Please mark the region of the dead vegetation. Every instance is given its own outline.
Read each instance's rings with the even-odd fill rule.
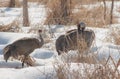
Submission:
[[[19,32],[21,30],[19,26],[20,25],[18,21],[19,20],[15,20],[11,23],[6,25],[0,25],[0,32]]]
[[[0,0],[0,7],[10,7],[11,6],[10,1],[11,0]],[[19,0],[15,0],[15,7],[20,7],[21,6],[21,2]]]
[[[72,1],[70,0],[50,0],[48,4],[47,5],[48,9],[47,14],[47,21],[46,19],[45,24],[59,24],[57,25],[62,24],[67,24],[71,22],[71,16],[72,12],[71,9],[73,6],[72,5]]]
[[[107,41],[108,41],[113,43],[117,45],[120,45],[120,31],[119,27],[111,27],[110,32],[107,34],[109,34],[107,38],[106,37]]]
[[[104,59],[104,58],[101,60],[100,61],[97,57],[99,53],[99,52],[98,50],[96,54],[89,50],[88,52],[90,53],[88,55],[84,54],[82,54],[78,51],[77,50],[77,55],[74,51],[73,53],[75,53],[74,55],[69,52],[69,56],[68,54],[64,54],[60,57],[63,57],[61,58],[63,61],[63,63],[56,63],[54,66],[55,71],[57,75],[54,79],[57,79],[55,78],[60,79],[119,79],[120,77],[119,67],[120,63],[120,59],[116,61],[116,59],[115,61],[111,55],[110,54],[108,58]],[[83,47],[84,49],[85,44],[83,43],[81,43],[82,49]],[[74,63],[77,63],[76,66]],[[71,62],[75,62],[73,63],[71,64]],[[113,36],[115,35],[110,35]],[[81,48],[81,47],[77,47],[80,48]],[[119,31],[118,33],[120,33]]]
[[[78,11],[73,14],[73,23],[76,23],[78,21],[82,21],[86,22],[89,26],[96,27],[104,27],[104,26],[109,24],[110,20],[110,16],[108,15],[106,15],[106,16],[105,20],[103,16],[104,16],[104,8],[101,4],[100,6],[92,7],[91,9],[81,6],[79,7]],[[106,14],[111,14],[110,13],[110,9],[108,7],[106,10]],[[117,23],[117,19],[113,18],[113,24],[116,23]]]
[[[108,7],[106,7],[106,12],[105,12],[104,11],[104,5],[100,4],[102,5],[97,6],[93,6],[94,4],[92,3],[96,3],[97,1],[95,0],[91,2],[90,1],[92,0],[87,0],[86,3],[85,2],[85,1],[71,1],[70,3],[70,0],[68,0],[65,2],[63,2],[67,4],[62,4],[61,6],[61,1],[63,0],[52,0],[50,3],[49,1],[47,5],[48,9],[47,16],[47,21],[46,19],[45,24],[63,24],[67,25],[76,24],[78,22],[82,21],[86,22],[89,26],[98,27],[104,27],[106,25],[110,24],[110,8]],[[113,15],[113,25],[115,23],[117,23],[117,19],[114,18],[115,17],[117,16]],[[86,7],[83,5],[88,3],[91,4],[93,4],[93,5],[88,5],[88,7]],[[105,13],[108,14],[104,17]],[[62,6],[64,5],[64,7],[60,7]],[[87,8],[90,7],[92,8]],[[63,15],[65,14],[66,16]]]
[[[98,60],[96,63],[95,59],[96,61],[96,56],[92,57],[88,57],[85,58],[84,56],[84,60],[81,60],[82,62],[76,64],[76,65],[72,63],[73,64],[69,63],[64,63],[66,62],[62,63],[58,63],[60,64],[56,63],[54,67],[54,68],[56,72],[57,76],[56,75],[54,79],[58,78],[59,79],[119,79],[120,77],[119,68],[118,68],[120,64],[120,63],[118,60],[117,62],[115,61],[114,60],[111,55],[110,57],[109,55],[108,59],[99,62]],[[79,59],[83,59],[81,58],[83,57],[79,58]],[[92,61],[91,59],[92,58]],[[88,62],[85,62],[86,61]]]
[[[60,25],[58,24],[69,25],[73,25],[80,21],[82,21],[86,22],[89,26],[98,27],[104,27],[104,26],[109,24],[110,22],[110,8],[108,7],[106,7],[106,19],[104,19],[105,12],[104,11],[104,6],[103,4],[98,6],[96,6],[94,7],[92,6],[97,2],[103,2],[103,0],[88,0],[84,1],[76,0],[72,1],[74,0],[48,0],[50,1],[46,0],[28,0],[28,2],[35,2],[42,3],[47,6],[47,18],[44,24],[56,24]],[[113,15],[113,25],[115,23],[117,23],[117,19],[114,18],[115,17],[117,16]],[[15,0],[16,2],[16,6],[20,6],[18,5],[22,3],[23,2],[18,1],[20,0]],[[86,5],[88,4],[88,6],[94,8],[88,9],[90,8],[83,6]],[[89,5],[89,4],[93,4],[93,5]],[[10,0],[6,0],[8,1]]]

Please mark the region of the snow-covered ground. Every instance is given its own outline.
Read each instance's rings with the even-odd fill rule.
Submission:
[[[56,63],[61,63],[62,61],[61,56],[58,56],[56,51],[55,48],[55,41],[59,35],[64,34],[66,30],[72,29],[75,27],[71,26],[67,27],[54,25],[52,26],[51,27],[51,31],[55,32],[54,33],[54,37],[50,39],[53,40],[49,43],[45,44],[42,48],[38,49],[31,53],[31,57],[35,59],[35,64],[37,65],[33,67],[29,67],[21,68],[21,62],[17,60],[13,60],[13,61],[10,60],[6,63],[3,57],[3,53],[2,51],[5,46],[13,42],[18,39],[25,37],[34,37],[34,34],[20,33],[1,32],[0,33],[0,79],[53,79],[55,75],[55,71],[53,66],[55,62]],[[88,28],[87,26],[87,29],[91,29],[94,30],[96,37],[95,41],[91,49],[92,53],[98,53],[97,56],[98,60],[100,60],[104,58],[106,58],[106,59],[111,55],[115,61],[119,61],[118,60],[120,57],[120,52],[119,50],[120,46],[113,44],[115,43],[107,42],[106,39],[113,28],[117,27],[120,28],[120,24],[114,24],[107,28]],[[0,24],[7,24],[11,23],[14,19],[22,16],[22,8],[0,8]],[[46,13],[44,5],[38,6],[34,4],[29,8],[29,12],[31,24],[40,23],[38,24],[43,23],[43,22],[46,18]],[[77,67],[73,67],[78,63],[73,63],[72,65],[73,69]],[[118,6],[118,3],[120,4],[120,2],[119,2],[117,2],[116,6],[119,7],[120,7],[120,5]],[[45,28],[48,29],[48,27]],[[69,53],[71,53],[70,51]],[[118,13],[117,14],[118,16]],[[119,14],[120,16],[120,13]],[[24,28],[23,29],[24,31]]]

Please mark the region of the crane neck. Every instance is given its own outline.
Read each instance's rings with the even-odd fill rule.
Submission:
[[[44,40],[41,33],[39,33],[39,37],[40,45],[41,47],[44,43]]]

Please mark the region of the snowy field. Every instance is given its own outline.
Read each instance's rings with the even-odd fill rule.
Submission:
[[[65,33],[65,31],[75,28],[72,26],[68,27],[53,25],[51,29],[54,33],[54,36],[49,43],[46,43],[42,48],[38,49],[31,53],[32,58],[34,58],[35,62],[36,65],[32,67],[28,67],[26,66],[23,68],[21,68],[21,62],[17,60],[10,60],[6,63],[3,57],[3,54],[2,49],[7,45],[13,42],[18,39],[25,37],[34,37],[35,34],[29,33],[31,34],[29,34],[25,32],[28,28],[22,28],[23,32],[24,33],[16,33],[4,32],[0,32],[0,79],[55,79],[53,78],[57,75],[56,74],[54,67],[54,63],[63,63],[62,60],[62,57],[57,55],[57,53],[55,49],[55,41],[60,35]],[[107,58],[106,59],[111,55],[115,61],[118,61],[120,57],[120,46],[118,45],[116,45],[112,42],[105,41],[111,31],[111,29],[113,29],[117,27],[120,29],[120,24],[119,24],[110,25],[110,26],[106,28],[93,28],[87,27],[87,29],[91,29],[94,30],[96,36],[95,41],[91,49],[92,53],[98,53],[97,55],[97,59],[100,60],[102,60],[103,58]],[[8,24],[12,22],[15,19],[22,16],[22,8],[9,8],[3,7],[5,8],[0,8],[0,24]],[[46,18],[46,13],[45,9],[43,5],[38,6],[37,4],[32,5],[32,3],[29,9],[29,14],[31,19],[30,20],[31,24],[43,23],[43,22]],[[71,63],[71,69],[76,69],[77,65],[78,67],[77,63],[73,63],[75,62]],[[115,11],[119,6],[120,8],[120,2],[116,2],[116,4]],[[81,67],[81,71],[83,69],[82,66],[84,64],[80,63],[79,63]],[[120,13],[116,13],[118,12],[114,13],[119,16],[120,16]],[[92,66],[86,63],[86,65],[91,66],[89,67],[93,68]],[[64,58],[63,60],[66,61]],[[48,29],[48,27],[45,28]],[[72,51],[68,52],[71,53],[71,52]]]

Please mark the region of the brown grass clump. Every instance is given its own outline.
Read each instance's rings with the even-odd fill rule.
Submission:
[[[36,2],[41,4],[45,4],[46,5],[48,1],[49,0],[28,0],[28,2]]]
[[[72,54],[73,55],[69,54],[70,53],[63,55],[65,54],[62,54],[63,60],[63,62],[61,63],[56,63],[54,66],[54,70],[55,68],[56,75],[54,79],[57,79],[55,78],[60,79],[119,79],[120,77],[119,68],[118,68],[120,64],[120,58],[118,61],[114,60],[112,56],[110,54],[108,58],[100,60],[97,57],[99,53],[100,52],[98,51],[97,51],[98,53],[96,54],[95,54],[89,50],[87,52],[90,54],[85,54],[84,49],[86,47],[85,43],[83,43],[85,42],[81,43],[81,45],[77,47],[80,49],[80,51],[78,49],[77,55],[74,51],[75,54],[74,55]],[[64,62],[64,58],[64,57],[68,57],[66,58],[65,59],[66,59]],[[83,48],[83,51],[81,51],[82,50]],[[70,63],[73,62],[75,63]],[[84,53],[81,53],[82,52]]]
[[[117,45],[120,45],[120,31],[119,27],[112,27],[112,28],[108,37],[107,40],[108,41],[112,42]]]
[[[21,7],[22,6],[22,2],[18,1],[20,0],[15,0],[15,7]]]
[[[9,0],[5,0],[4,2],[4,0],[0,0],[0,7],[4,7],[9,6]]]
[[[19,32],[20,31],[19,22],[16,20],[15,19],[12,23],[5,25],[0,25],[0,32]]]
[[[10,5],[10,0],[0,0],[0,7],[9,7]],[[48,0],[28,0],[28,2],[35,2],[45,4],[47,4]],[[15,0],[15,7],[21,7],[22,5],[22,1],[20,0]]]
[[[89,49],[87,46],[87,42],[86,44],[85,40],[81,39],[82,40],[78,40],[78,51],[75,57],[71,59],[75,60],[74,61],[74,62],[81,63],[87,63],[92,64],[95,63],[93,64],[97,63],[96,56],[95,54],[89,55],[89,53],[91,53],[90,47]],[[92,46],[91,47],[92,49]]]

